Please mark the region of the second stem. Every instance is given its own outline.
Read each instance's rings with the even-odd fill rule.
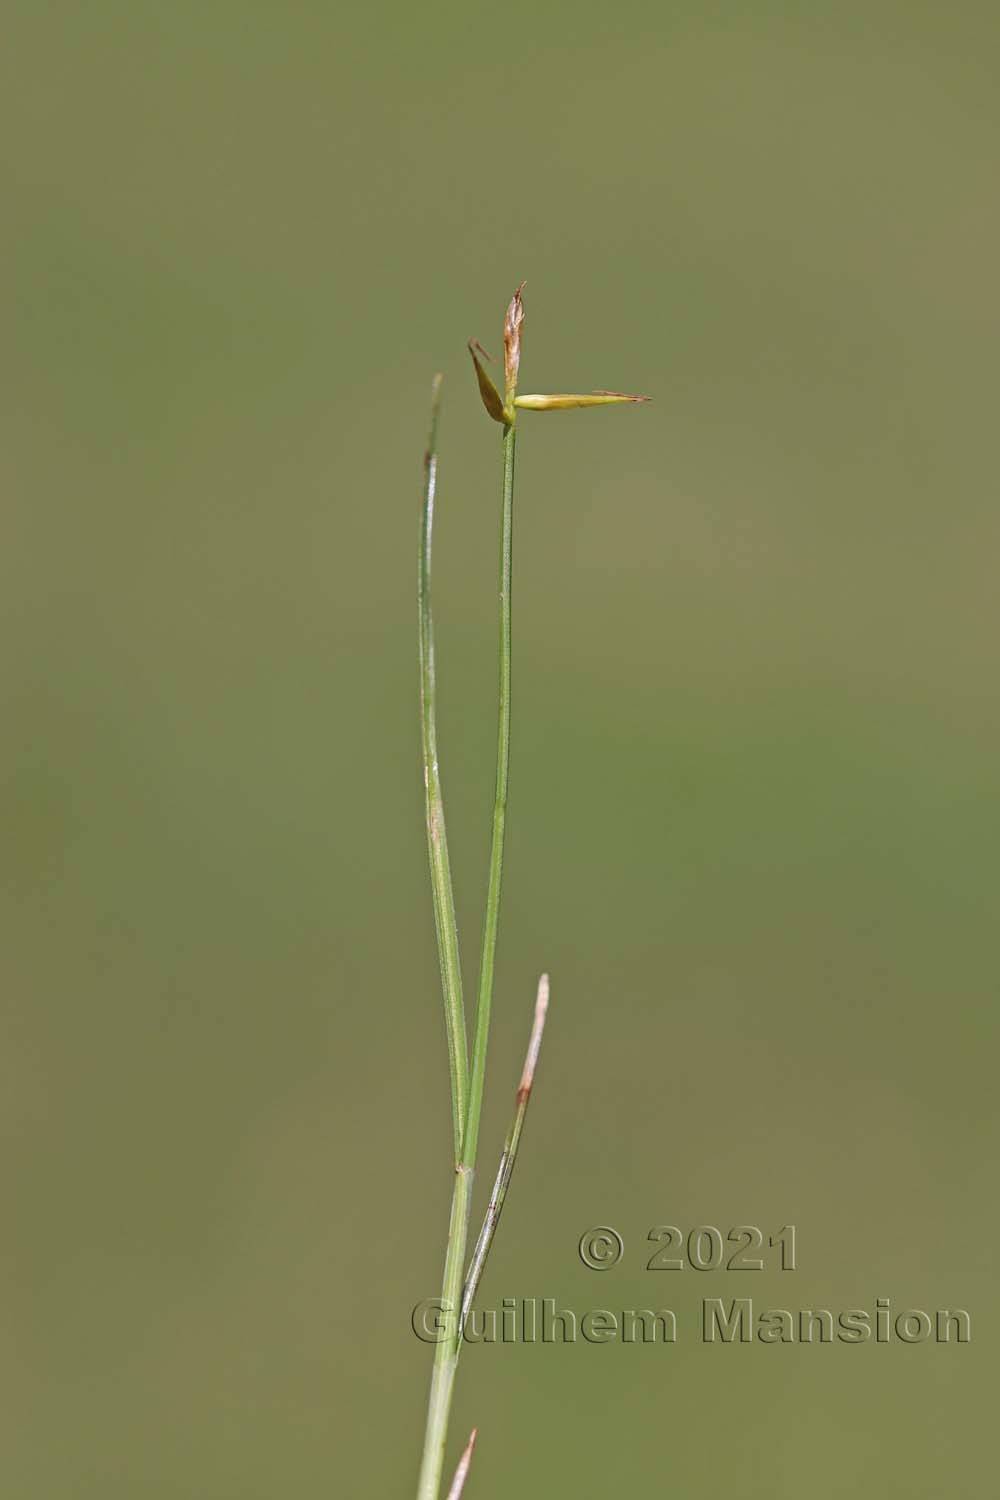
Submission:
[[[483,1097],[496,951],[503,866],[510,749],[511,661],[511,602],[513,505],[516,428],[513,419],[504,427],[502,505],[499,593],[500,604],[499,649],[498,735],[495,792],[490,860],[475,1027],[470,1071],[467,1120],[463,1140],[463,1163],[474,1170]]]

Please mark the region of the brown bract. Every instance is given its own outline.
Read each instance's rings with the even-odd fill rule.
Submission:
[[[475,338],[468,341],[468,348],[474,364],[481,398],[486,409],[490,416],[499,423],[505,423],[504,405],[499,393],[479,357],[481,355],[488,360],[492,358]]]

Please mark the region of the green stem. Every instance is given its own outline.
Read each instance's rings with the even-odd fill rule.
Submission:
[[[469,1214],[482,1102],[499,910],[508,781],[510,722],[511,598],[512,531],[515,431],[513,420],[504,428],[500,583],[499,718],[496,785],[489,878],[472,1070],[468,1085],[468,1103],[464,1129],[460,1132],[459,1163],[455,1175],[441,1298],[445,1335],[435,1348],[425,1440],[416,1500],[438,1500],[455,1376],[461,1349],[461,1309]],[[430,563],[430,516],[433,504],[435,458],[429,456],[424,542],[421,549],[421,660],[429,655],[423,639],[425,614],[431,665],[429,701],[433,709],[433,660],[429,597]],[[436,758],[425,751],[425,772],[432,759],[436,776]],[[453,905],[449,932],[455,933]],[[450,897],[450,879],[441,883]],[[442,946],[442,974],[445,968],[445,954]],[[457,974],[457,938],[454,969]],[[435,913],[439,909],[436,888]],[[450,1047],[453,1027],[449,1025]]]
[[[437,750],[435,660],[431,592],[433,521],[437,471],[437,430],[442,377],[436,376],[433,386],[430,426],[425,460],[425,482],[421,519],[418,582],[419,641],[422,747],[428,844],[434,912],[447,1034],[453,1123],[454,1157],[456,1164],[462,1159],[462,1144],[468,1096],[468,1065],[466,1032],[457,929]]]
[[[455,1173],[441,1300],[443,1336],[435,1349],[423,1454],[416,1500],[438,1500],[441,1482],[454,1382],[461,1345],[460,1317],[463,1283],[463,1272],[473,1177],[473,1172],[459,1164]]]
[[[513,417],[504,427],[500,583],[499,714],[496,774],[491,853],[468,1102],[462,1160],[473,1169],[475,1164],[483,1096],[495,963],[503,865],[510,750],[512,532],[516,429]]]

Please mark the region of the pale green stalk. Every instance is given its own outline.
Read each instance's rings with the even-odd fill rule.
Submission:
[[[472,1073],[464,1128],[461,1132],[442,1288],[444,1337],[435,1348],[423,1457],[418,1485],[418,1500],[439,1500],[454,1380],[461,1348],[461,1311],[468,1222],[482,1102],[500,898],[509,761],[512,526],[514,449],[514,425],[512,420],[504,425],[500,583],[500,625],[498,754],[490,868]],[[431,530],[436,462],[432,441],[429,453],[421,568],[422,659],[429,655],[431,665],[425,722],[434,723],[433,642],[429,595]],[[452,903],[444,930],[446,939],[455,942],[455,969],[457,974],[457,937]],[[425,729],[425,778],[430,763]],[[442,976],[445,972],[445,950],[441,948]],[[423,645],[423,626],[426,619],[427,639]],[[449,1047],[454,1028],[449,1024]],[[450,878],[445,883],[450,900]],[[464,1022],[462,1036],[464,1061]]]
[[[460,1310],[463,1285],[463,1271],[473,1177],[473,1173],[463,1165],[458,1165],[455,1175],[441,1298],[444,1337],[436,1344],[431,1383],[423,1454],[417,1492],[418,1500],[438,1500],[440,1490],[455,1374],[461,1347]]]

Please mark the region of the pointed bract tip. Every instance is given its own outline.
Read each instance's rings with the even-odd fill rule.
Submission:
[[[477,1438],[478,1428],[473,1428],[468,1442],[457,1467],[453,1481],[446,1500],[460,1500],[464,1488]]]
[[[599,389],[592,394],[603,396],[613,397],[619,400],[637,403],[642,403],[651,401],[651,397],[646,395],[630,394],[615,391]]]

